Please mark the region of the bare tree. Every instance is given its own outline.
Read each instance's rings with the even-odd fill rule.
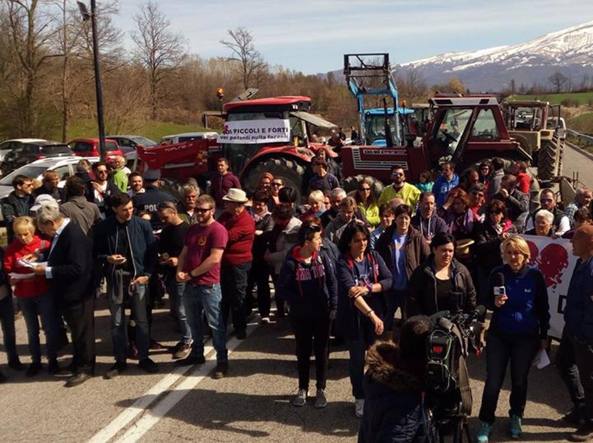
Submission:
[[[53,55],[48,52],[48,42],[55,31],[52,17],[42,10],[42,2],[38,0],[3,0],[7,7],[9,26],[8,32],[12,41],[14,53],[22,71],[23,82],[19,93],[20,127],[18,132],[25,134],[32,134],[36,128],[37,113],[34,104],[36,90],[43,65]]]
[[[558,93],[562,91],[563,86],[567,83],[568,79],[565,75],[558,71],[555,72],[555,73],[548,77],[549,82],[551,83],[555,92]]]
[[[240,27],[234,30],[227,30],[230,40],[220,40],[221,44],[231,50],[233,55],[228,59],[238,62],[241,70],[243,87],[246,89],[252,86],[258,86],[253,81],[257,81],[259,75],[263,73],[267,70],[267,65],[259,52],[255,48],[253,35],[244,28]]]
[[[170,22],[159,9],[157,3],[153,1],[149,1],[141,7],[140,12],[134,18],[138,30],[132,34],[132,38],[136,45],[136,55],[148,72],[151,106],[151,117],[155,121],[158,116],[159,86],[166,74],[179,66],[185,55],[183,38],[179,35],[170,32]]]

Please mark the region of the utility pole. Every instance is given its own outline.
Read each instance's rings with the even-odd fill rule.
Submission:
[[[99,136],[100,155],[102,160],[105,160],[106,156],[105,143],[105,131],[104,118],[103,99],[101,78],[100,74],[99,53],[96,17],[96,0],[90,0],[91,9],[90,14],[85,4],[79,1],[77,2],[83,21],[91,20],[91,27],[93,54],[94,71],[96,95],[97,117]]]

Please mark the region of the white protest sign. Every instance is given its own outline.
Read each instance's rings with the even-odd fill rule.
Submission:
[[[569,239],[556,239],[539,236],[525,235],[523,236],[528,243],[531,253],[531,257],[530,264],[534,265],[543,275],[547,286],[551,319],[550,320],[550,326],[549,335],[555,338],[560,338],[564,324],[563,314],[569,285],[578,258],[572,254],[572,247]]]
[[[230,121],[225,122],[223,132],[218,137],[218,143],[239,144],[255,144],[285,142],[290,141],[290,123],[288,119],[264,119],[262,120],[252,120]]]

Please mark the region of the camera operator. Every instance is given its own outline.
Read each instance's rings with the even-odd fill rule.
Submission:
[[[512,386],[510,398],[510,431],[512,438],[518,438],[522,435],[521,422],[526,402],[528,377],[529,370],[538,351],[546,348],[550,317],[547,290],[543,276],[539,270],[529,267],[530,250],[526,240],[516,235],[511,235],[502,241],[501,250],[504,265],[494,268],[489,278],[487,307],[493,311],[492,319],[488,330],[486,351],[487,377],[483,392],[481,408],[479,413],[480,425],[476,440],[480,443],[488,442],[494,421],[499,394],[504,380],[507,366],[510,361]]]
[[[431,320],[425,316],[415,316],[408,319],[401,328],[399,343],[389,342],[378,342],[371,347],[367,354],[368,369],[365,375],[365,388],[366,398],[363,416],[359,430],[358,443],[377,442],[405,442],[416,443],[429,441],[426,430],[426,415],[423,404],[424,378],[426,367],[426,340],[432,329]]]
[[[445,233],[437,233],[433,238],[431,244],[431,254],[424,264],[415,269],[410,279],[410,290],[407,302],[406,312],[409,316],[421,314],[430,316],[437,312],[445,310],[456,310],[460,308],[467,313],[473,312],[476,307],[476,292],[472,278],[467,268],[454,258],[455,240],[451,234]]]

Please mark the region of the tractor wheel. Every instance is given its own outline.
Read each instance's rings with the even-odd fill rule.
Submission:
[[[542,140],[542,144],[537,157],[538,159],[537,165],[538,169],[538,179],[546,181],[550,180],[556,176],[558,165],[559,148],[555,141],[551,140]]]
[[[283,157],[271,158],[264,159],[251,167],[244,175],[243,180],[245,190],[249,193],[254,192],[263,173],[267,172],[271,173],[274,177],[282,178],[284,186],[290,187],[296,190],[297,194],[297,202],[302,201],[303,188],[302,178],[306,171],[306,167],[298,161]]]
[[[344,179],[343,184],[343,189],[349,194],[358,190],[360,182],[364,179],[365,176],[360,174],[355,176],[351,176]],[[373,190],[373,194],[378,198],[383,190],[384,186],[382,182],[371,176],[373,182],[372,186]]]

